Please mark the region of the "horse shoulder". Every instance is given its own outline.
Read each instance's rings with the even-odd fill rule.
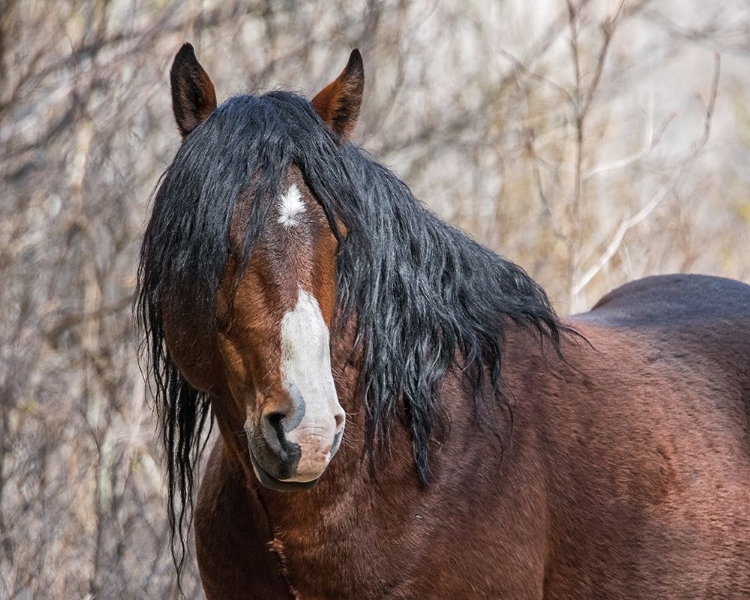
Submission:
[[[715,292],[701,288],[716,282],[662,280],[654,287],[616,293],[592,312],[569,321],[584,338],[565,338],[562,350],[563,360],[527,341],[509,337],[505,380],[516,401],[514,441],[525,427],[536,432],[545,462],[551,548],[545,570],[545,589],[553,597],[690,597],[700,582],[711,578],[713,589],[748,590],[750,580],[743,568],[750,556],[737,540],[747,539],[750,471],[748,416],[750,345],[748,330],[737,325],[750,321],[750,310],[741,307],[744,289],[719,283]],[[685,574],[679,566],[691,563],[692,572]],[[714,305],[714,318],[709,317],[708,305]],[[635,546],[643,549],[638,555],[629,552]],[[708,574],[718,562],[725,566]]]
[[[235,473],[227,461],[220,436],[211,452],[201,484],[195,511],[195,540],[198,565],[206,597],[210,600],[220,600],[258,598],[274,600],[292,600],[293,596],[281,572],[278,557],[271,552],[269,545],[272,537],[265,511],[260,501],[243,480],[241,474]]]

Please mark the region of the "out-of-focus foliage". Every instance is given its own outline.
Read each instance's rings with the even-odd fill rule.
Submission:
[[[340,71],[352,47],[361,48],[367,72],[366,95],[356,141],[397,172],[435,212],[525,267],[547,290],[561,313],[585,309],[607,290],[632,278],[663,272],[694,271],[750,279],[750,198],[748,194],[750,133],[750,5],[743,1],[553,0],[426,0],[196,1],[102,0],[62,2],[3,0],[0,18],[0,459],[0,598],[168,598],[178,596],[169,549],[160,456],[146,388],[136,362],[138,338],[130,312],[139,243],[158,177],[180,145],[170,111],[167,67],[180,44],[189,39],[215,82],[221,100],[237,92],[284,88],[312,94]],[[186,597],[203,596],[192,559],[182,580]]]

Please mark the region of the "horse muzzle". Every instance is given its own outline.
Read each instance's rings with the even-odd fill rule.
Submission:
[[[246,426],[250,457],[255,473],[261,484],[272,489],[287,491],[310,488],[316,484],[340,446],[343,436],[345,416],[339,406],[338,411],[322,415],[315,419],[308,415],[300,420],[293,414],[286,414],[277,410],[266,410],[257,424],[251,428]]]

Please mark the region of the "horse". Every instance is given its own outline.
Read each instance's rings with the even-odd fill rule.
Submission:
[[[363,97],[364,69],[360,52],[353,51],[342,73],[309,101],[289,91],[235,96],[218,106],[212,81],[187,43],[177,53],[170,71],[172,107],[183,142],[160,180],[141,249],[136,306],[165,449],[173,555],[178,571],[185,561],[188,527],[194,523],[195,555],[208,599],[440,599],[499,598],[512,600],[750,598],[750,287],[737,281],[700,275],[664,275],[631,282],[603,297],[590,312],[567,318],[558,316],[542,288],[523,270],[437,218],[415,198],[404,183],[350,141]],[[204,466],[195,505],[194,483],[207,432],[215,424],[219,430]]]

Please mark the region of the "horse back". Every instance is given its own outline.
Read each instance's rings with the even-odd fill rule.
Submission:
[[[721,436],[738,443],[748,464],[750,464],[750,286],[734,280],[700,275],[670,275],[649,277],[629,283],[607,294],[588,312],[571,318],[574,324],[592,344],[599,357],[615,357],[616,369],[624,371],[622,384],[636,381],[651,391],[649,404],[662,407],[677,417],[676,413],[688,413],[699,416],[695,421],[695,428],[704,428],[704,436],[711,430],[712,422],[720,430]],[[598,363],[590,354],[583,362]]]
[[[624,285],[603,296],[589,312],[571,317],[575,325],[594,325],[643,341],[651,347],[650,353],[680,359],[687,365],[703,366],[714,374],[733,379],[742,390],[747,409],[750,410],[750,286],[734,280],[700,275],[669,275],[648,277]]]
[[[750,286],[735,280],[711,276],[680,274],[678,275],[652,276],[630,282],[610,292],[601,298],[589,312],[574,316],[573,319],[619,327],[642,328],[646,327],[682,329],[688,326],[714,329],[730,323],[750,324]]]

